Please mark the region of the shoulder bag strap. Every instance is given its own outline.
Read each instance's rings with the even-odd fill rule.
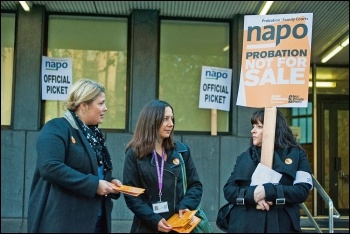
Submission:
[[[180,152],[178,152],[178,155],[181,162],[181,168],[183,180],[183,186],[184,194],[186,193],[187,187],[187,179],[186,174],[185,163],[182,156]]]

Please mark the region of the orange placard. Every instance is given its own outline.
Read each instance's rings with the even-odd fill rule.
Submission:
[[[246,15],[244,18],[244,28],[241,69],[239,89],[237,100],[237,105],[251,107],[307,107],[308,101],[308,91],[311,49],[312,27],[313,17],[313,13],[297,13],[295,14],[261,15]]]

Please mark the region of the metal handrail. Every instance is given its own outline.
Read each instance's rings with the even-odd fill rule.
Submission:
[[[312,175],[313,183],[315,189],[317,189],[317,193],[318,191],[325,202],[328,202],[329,212],[329,233],[334,233],[334,218],[338,218],[337,219],[340,217],[340,213],[334,208],[332,199],[329,196],[321,185],[316,179],[314,176],[315,175]],[[321,229],[320,229],[318,224],[315,221],[315,220],[304,203],[303,203],[299,205],[305,212],[308,217],[309,221],[312,223],[318,233],[322,233]]]
[[[305,211],[305,212],[309,220],[312,224],[316,230],[318,234],[319,233],[323,233],[322,232],[319,226],[314,219],[306,206],[305,203],[302,203],[298,205]]]

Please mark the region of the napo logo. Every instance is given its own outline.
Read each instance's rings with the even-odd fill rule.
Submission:
[[[271,25],[264,26],[264,31],[262,32],[261,28],[258,26],[252,26],[248,27],[248,36],[247,40],[252,42],[252,36],[254,31],[256,31],[255,36],[256,34],[256,41],[261,41],[259,40],[268,41],[276,41],[276,46],[280,44],[281,40],[287,39],[290,35],[296,39],[301,39],[308,35],[308,29],[306,25],[304,24],[298,24],[291,28],[291,26],[287,24],[282,24],[284,25],[277,25],[277,29],[276,30],[275,26]]]
[[[209,71],[207,70],[205,73],[206,80],[207,79],[214,79],[218,80],[220,78],[226,79],[228,76],[229,75],[225,72],[222,72],[213,70]]]
[[[53,62],[47,61],[46,60],[45,66],[46,70],[56,70],[56,71],[60,68],[66,68],[68,67],[68,63],[66,62],[57,62],[51,61]]]

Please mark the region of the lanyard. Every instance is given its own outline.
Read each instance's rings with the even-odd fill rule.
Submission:
[[[158,180],[159,196],[161,202],[162,191],[163,179],[164,163],[165,159],[164,161],[164,149],[162,149],[162,161],[160,169],[159,166],[157,154],[155,150],[153,152],[156,164]]]

